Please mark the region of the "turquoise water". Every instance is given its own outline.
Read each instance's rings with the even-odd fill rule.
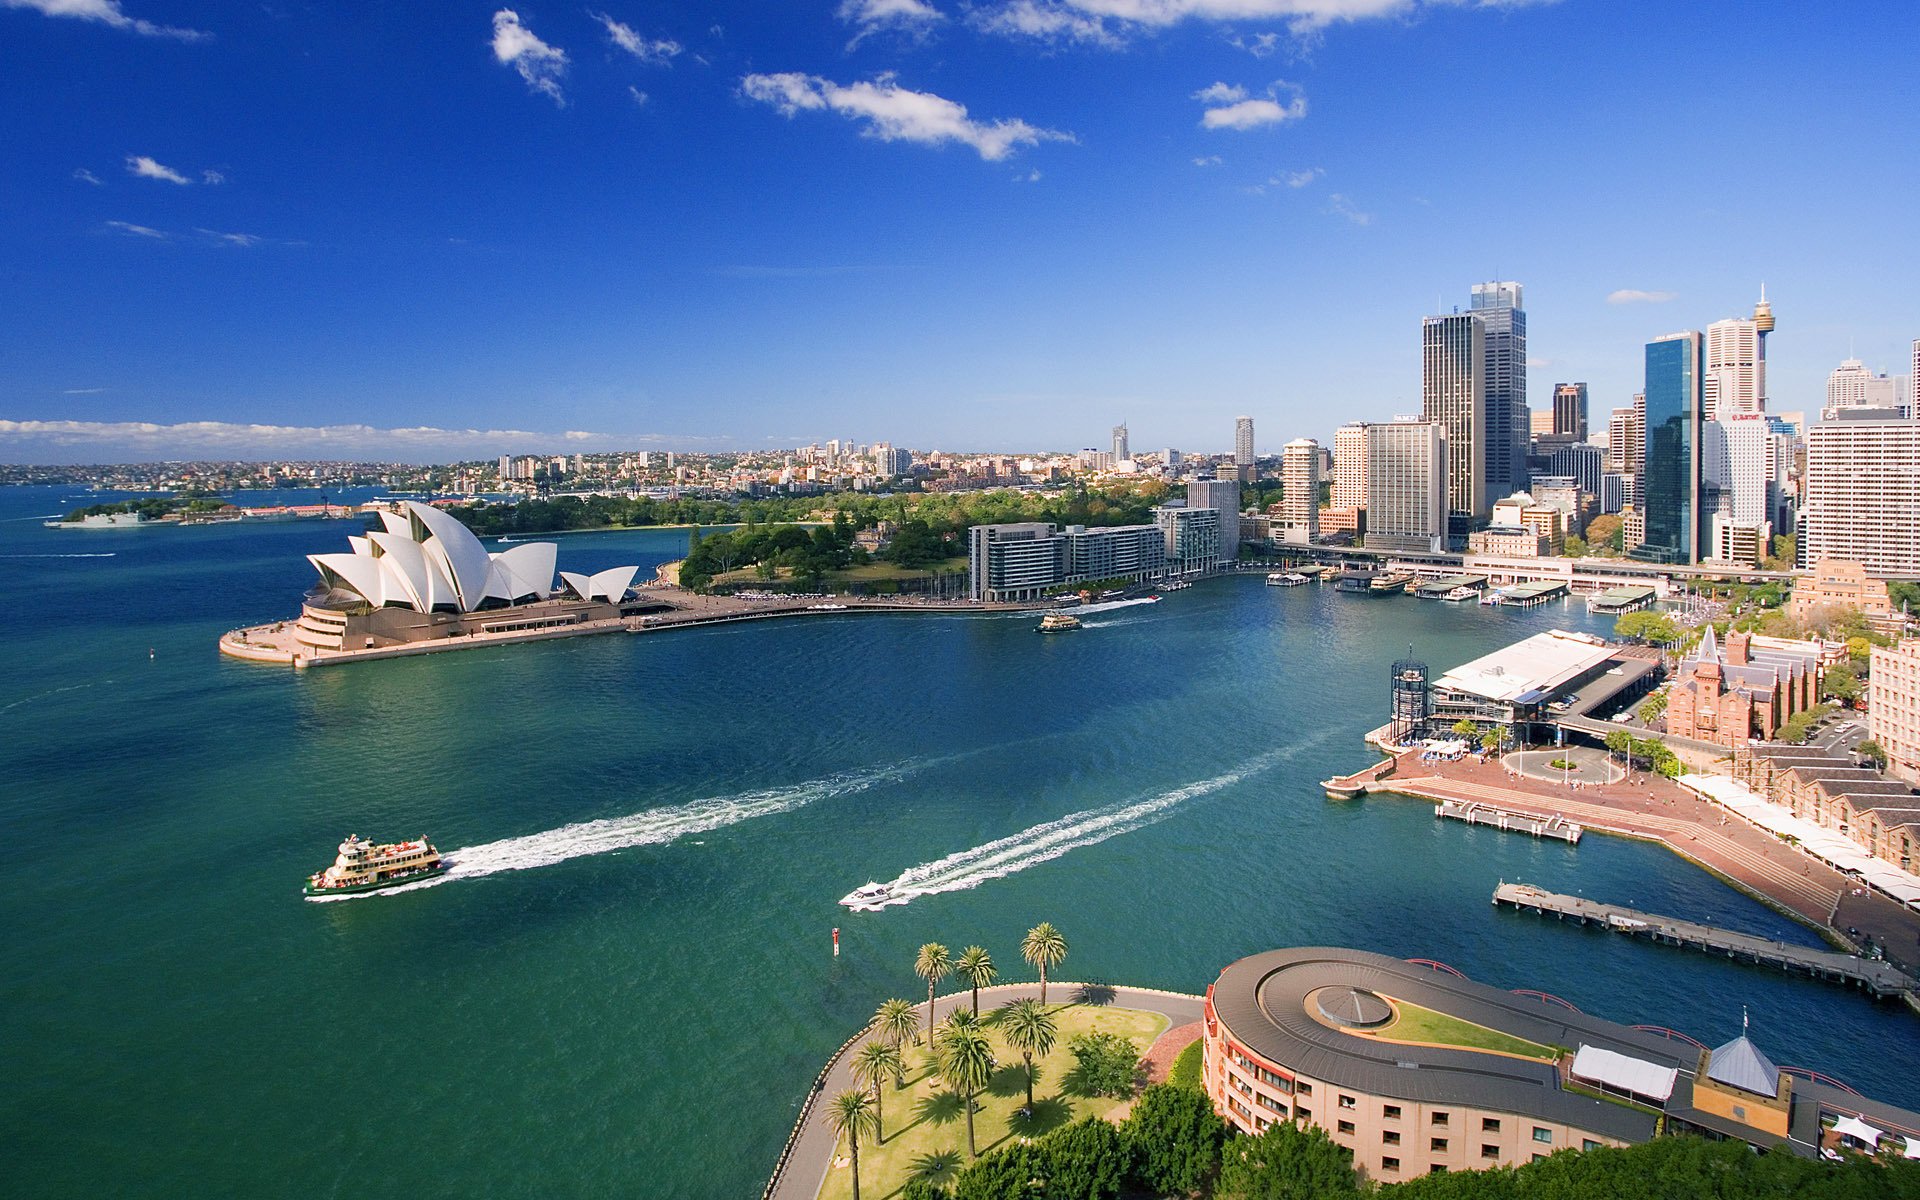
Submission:
[[[1780,1062],[1818,1067],[1891,1101],[1919,1107],[1920,1021],[1849,992],[1492,909],[1495,882],[1516,879],[1809,943],[1812,935],[1658,849],[1597,836],[1574,848],[1444,822],[1415,802],[1328,803],[1315,781],[1371,760],[1358,738],[1381,718],[1387,664],[1409,644],[1438,670],[1544,627],[1597,628],[1570,603],[1520,613],[1219,580],[1041,639],[1027,617],[833,616],[635,637],[616,635],[297,673],[219,659],[213,642],[225,628],[292,615],[311,575],[303,554],[345,548],[341,522],[78,534],[22,518],[67,510],[73,489],[1,489],[0,831],[8,848],[0,940],[0,1191],[10,1196],[350,1195],[400,1174],[419,1195],[756,1195],[818,1064],[883,997],[925,992],[908,968],[920,942],[982,943],[1010,970],[1024,929],[1051,919],[1072,943],[1063,975],[1199,991],[1234,957],[1284,944],[1331,943],[1443,960],[1482,982],[1556,992],[1589,1012],[1724,1040],[1750,1007],[1757,1041]],[[470,864],[435,887],[324,905],[300,902],[297,885],[349,830],[385,840],[427,834]],[[683,531],[563,535],[561,566],[585,570],[682,554]],[[944,890],[876,914],[848,914],[835,900],[859,883],[906,874]]]

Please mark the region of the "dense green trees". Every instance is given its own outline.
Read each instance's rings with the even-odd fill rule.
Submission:
[[[1286,1121],[1276,1121],[1258,1137],[1236,1137],[1224,1146],[1218,1182],[1212,1194],[1222,1200],[1324,1200],[1361,1194],[1350,1151],[1335,1142],[1318,1126],[1298,1127]]]
[[[1209,1183],[1218,1169],[1227,1129],[1206,1093],[1162,1084],[1144,1090],[1123,1129],[1134,1154],[1136,1174],[1157,1195],[1189,1195]]]
[[[1053,1132],[1040,1141],[1048,1200],[1114,1200],[1132,1170],[1132,1152],[1121,1130],[1111,1123],[1097,1117],[1088,1117]]]
[[[1083,1033],[1072,1038],[1067,1046],[1077,1061],[1068,1081],[1070,1089],[1083,1095],[1123,1098],[1131,1094],[1137,1082],[1140,1066],[1139,1052],[1130,1040],[1111,1033]]]
[[[1639,641],[1662,646],[1674,644],[1682,639],[1683,633],[1671,617],[1649,610],[1623,614],[1615,622],[1615,635],[1624,640]]]

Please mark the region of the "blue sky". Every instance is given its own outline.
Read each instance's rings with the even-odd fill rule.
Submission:
[[[1636,390],[1645,340],[1749,310],[1763,279],[1780,323],[1770,345],[1774,410],[1817,409],[1827,373],[1849,352],[1897,374],[1919,329],[1919,109],[1899,65],[1920,59],[1920,5],[1427,0],[828,0],[824,3],[241,4],[176,0],[0,0],[1,179],[0,461],[87,461],[189,454],[483,456],[500,448],[762,448],[836,437],[953,449],[1076,449],[1128,420],[1136,447],[1229,450],[1235,414],[1255,415],[1261,448],[1418,408],[1418,320],[1488,278],[1526,285],[1536,407],[1560,379],[1588,380],[1597,422]]]

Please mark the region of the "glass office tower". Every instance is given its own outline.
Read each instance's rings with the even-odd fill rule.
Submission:
[[[1645,539],[1631,554],[1645,561],[1684,564],[1698,563],[1706,542],[1701,530],[1711,514],[1703,512],[1701,486],[1703,335],[1695,330],[1663,336],[1645,347],[1645,454],[1638,490],[1645,522]]]

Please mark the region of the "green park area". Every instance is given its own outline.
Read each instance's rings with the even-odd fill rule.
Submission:
[[[855,584],[868,592],[885,592],[889,585],[923,581],[942,575],[964,574],[967,568],[967,558],[960,556],[937,561],[923,567],[910,567],[880,560],[824,571],[815,579],[797,580],[795,567],[781,566],[764,569],[759,566],[737,569],[714,575],[709,586],[713,591],[728,591],[773,586],[783,589],[802,586],[837,592]]]
[[[1392,1000],[1397,1015],[1391,1022],[1367,1033],[1385,1040],[1484,1051],[1551,1062],[1559,1055],[1555,1049],[1506,1034],[1496,1030],[1401,1000]]]
[[[982,1007],[981,1020],[996,1063],[985,1089],[975,1096],[974,1122],[977,1148],[981,1154],[1062,1128],[1087,1116],[1109,1117],[1130,1102],[1101,1093],[1100,1081],[1089,1079],[1070,1043],[1084,1035],[1110,1034],[1131,1042],[1135,1051],[1143,1055],[1169,1023],[1163,1015],[1138,1010],[1081,1004],[1049,1005],[1058,1029],[1051,1050],[1035,1060],[1034,1106],[1030,1117],[1024,1114],[1027,1081],[1023,1061],[1001,1032],[998,1010]],[[970,1162],[964,1101],[940,1076],[932,1050],[925,1042],[923,1023],[921,1043],[902,1045],[906,1068],[902,1085],[882,1084],[881,1137],[863,1136],[860,1145],[861,1196],[874,1200],[898,1197],[909,1181],[918,1177],[945,1186]],[[851,1198],[851,1181],[843,1138],[819,1195],[824,1200]]]

